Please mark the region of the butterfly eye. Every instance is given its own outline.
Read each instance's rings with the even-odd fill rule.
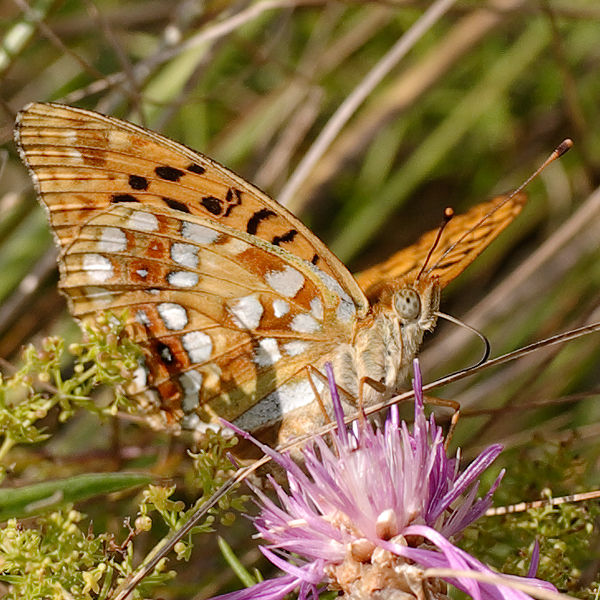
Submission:
[[[394,299],[394,305],[397,312],[403,320],[415,320],[419,317],[421,310],[421,303],[417,292],[411,289],[403,289],[396,293]]]

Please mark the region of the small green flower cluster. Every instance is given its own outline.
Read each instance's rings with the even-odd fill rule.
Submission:
[[[10,585],[9,594],[14,598],[50,597],[63,599],[80,598],[92,598],[90,592],[98,593],[112,566],[106,554],[106,547],[111,540],[109,535],[91,536],[87,535],[77,526],[83,517],[78,511],[72,510],[65,512],[55,512],[40,520],[40,529],[27,529],[20,525],[16,519],[10,519],[0,533],[2,580]]]
[[[0,428],[2,440],[0,447],[0,462],[4,459],[12,447],[18,444],[32,444],[42,441],[49,436],[35,425],[54,407],[60,408],[59,421],[67,421],[79,407],[100,414],[114,414],[120,408],[127,408],[131,405],[119,390],[119,386],[131,381],[141,358],[141,350],[123,334],[124,321],[110,315],[102,315],[93,323],[85,323],[85,343],[70,344],[67,353],[63,339],[52,337],[44,338],[41,350],[30,345],[23,350],[23,366],[11,375],[4,378],[0,373]],[[115,388],[114,400],[102,410],[89,398],[92,389],[104,384]],[[72,377],[64,378],[62,372],[69,360],[74,361]],[[4,470],[0,466],[0,481],[4,475]]]
[[[123,544],[117,545],[112,535],[107,533],[95,535],[90,531],[85,532],[82,527],[84,516],[78,511],[71,509],[64,511],[57,511],[39,518],[35,528],[25,528],[15,519],[9,519],[4,528],[0,530],[0,579],[9,586],[7,600],[16,600],[22,598],[54,598],[62,600],[84,599],[104,600],[123,579],[133,571],[133,539],[143,529],[132,530]],[[165,570],[166,560],[163,560],[145,580],[139,591],[140,595],[176,576],[174,572]]]

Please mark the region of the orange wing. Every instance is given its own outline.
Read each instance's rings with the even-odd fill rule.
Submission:
[[[365,315],[369,306],[360,288],[344,264],[296,217],[253,185],[208,157],[159,134],[122,120],[83,109],[52,103],[29,103],[18,115],[15,130],[15,138],[23,160],[29,168],[39,196],[47,208],[50,221],[63,252],[79,235],[80,227],[95,216],[115,204],[140,203],[160,210],[196,216],[248,234],[278,247],[315,266],[338,281],[351,297],[359,315]]]
[[[443,288],[463,271],[500,233],[521,211],[527,198],[523,192],[512,197],[505,195],[477,205],[465,213],[453,217],[446,226],[438,243],[434,249],[423,274],[438,280],[439,286]],[[415,244],[398,252],[387,260],[356,275],[356,279],[371,303],[375,302],[390,283],[401,278],[415,277],[423,267],[424,261],[434,245],[438,230],[433,230],[423,235]]]
[[[264,401],[257,418],[277,420],[283,407],[311,401],[312,390],[306,378],[307,366],[322,365],[341,343],[350,344],[357,319],[369,309],[368,301],[346,267],[301,222],[255,187],[207,157],[155,133],[120,120],[89,111],[60,105],[33,103],[20,112],[14,134],[22,157],[28,167],[60,247],[60,286],[76,319],[86,319],[106,310],[128,315],[128,333],[143,347],[146,363],[138,375],[141,405],[159,409],[169,423],[217,420],[216,414],[233,420]]]

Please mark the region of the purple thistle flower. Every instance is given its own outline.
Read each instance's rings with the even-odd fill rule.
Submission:
[[[384,599],[389,600],[422,600],[431,595],[438,599],[446,598],[446,583],[450,583],[477,600],[530,600],[524,592],[459,576],[440,579],[422,578],[426,568],[441,568],[498,575],[470,555],[453,545],[450,539],[483,515],[492,503],[491,497],[503,475],[502,471],[484,498],[476,498],[480,476],[501,451],[501,445],[490,446],[461,474],[458,458],[447,458],[441,429],[436,424],[432,414],[428,421],[424,415],[419,366],[414,362],[415,415],[412,435],[405,422],[400,422],[397,407],[392,407],[383,430],[375,429],[365,418],[355,421],[350,432],[345,427],[331,368],[327,364],[332,400],[336,408],[337,432],[332,434],[333,449],[320,437],[303,447],[304,471],[288,456],[277,452],[253,439],[246,432],[236,431],[256,444],[288,473],[289,493],[271,478],[278,500],[278,505],[260,490],[253,487],[263,510],[253,521],[260,535],[269,545],[260,547],[263,554],[286,575],[261,582],[247,589],[220,596],[219,600],[241,600],[252,599],[279,600],[298,588],[300,600],[317,597],[324,590],[340,590],[348,600]],[[524,582],[553,589],[550,585],[538,580],[518,578]]]

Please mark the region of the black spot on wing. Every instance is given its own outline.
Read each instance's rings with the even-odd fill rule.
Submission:
[[[233,209],[237,206],[241,204],[241,191],[235,188],[230,188],[226,195],[225,201],[228,205],[224,216],[228,217]]]
[[[128,182],[130,187],[135,190],[140,191],[144,191],[148,189],[148,181],[145,177],[134,175],[130,175]]]
[[[252,217],[248,221],[246,231],[252,235],[256,235],[257,230],[259,225],[262,221],[267,219],[273,216],[277,216],[275,212],[269,209],[264,208],[254,213]]]
[[[206,169],[198,164],[192,163],[185,169],[187,170],[194,173],[201,175],[205,173]]]
[[[156,344],[156,349],[161,358],[166,365],[171,365],[175,363],[175,358],[169,346],[159,341]]]
[[[312,264],[315,265],[319,262],[320,258],[318,254],[315,253],[311,261]]]
[[[275,236],[272,240],[272,244],[279,246],[281,243],[292,242],[298,233],[296,229],[292,229],[287,232],[281,236]]]
[[[180,178],[184,176],[185,172],[179,169],[173,167],[167,166],[160,166],[155,168],[156,175],[162,179],[175,182],[178,182]]]
[[[139,202],[139,200],[134,196],[130,194],[114,194],[111,198],[111,203],[124,203]]]
[[[211,196],[207,196],[200,200],[201,205],[212,214],[216,216],[220,216],[223,212],[223,202],[221,199]]]
[[[190,213],[189,208],[183,203],[173,199],[167,197],[163,197],[162,200],[171,208],[178,211],[186,213]]]

